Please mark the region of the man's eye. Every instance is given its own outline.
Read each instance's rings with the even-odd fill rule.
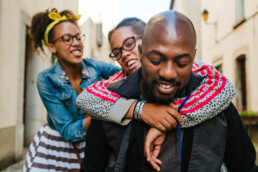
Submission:
[[[148,56],[147,56],[150,62],[154,65],[158,65],[162,62],[162,58],[159,56],[155,54],[154,55],[152,54]]]
[[[177,63],[177,65],[181,68],[186,67],[188,65],[185,63]]]
[[[150,60],[150,62],[154,65],[159,65],[160,63],[160,61],[156,61]]]

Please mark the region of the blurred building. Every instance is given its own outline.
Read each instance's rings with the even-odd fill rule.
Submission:
[[[75,0],[0,0],[0,89],[0,170],[6,166],[21,159],[24,152],[24,148],[29,146],[34,136],[41,126],[46,123],[46,112],[37,91],[36,84],[36,78],[38,73],[52,65],[54,61],[46,49],[46,54],[37,54],[32,51],[31,40],[28,35],[28,29],[33,15],[38,12],[53,8],[57,8],[58,10],[69,9],[76,13],[79,13],[79,1]],[[91,11],[97,11],[98,21],[94,14],[89,14],[87,10],[85,20],[81,24],[81,31],[86,34],[84,57],[92,57],[112,62],[108,58],[109,48],[107,38],[107,33],[115,24],[113,18],[116,11],[114,4],[116,5],[116,0],[109,4],[102,0],[94,5],[89,1],[84,2]],[[83,11],[83,5],[80,9]],[[100,5],[102,8],[98,9]]]
[[[24,147],[29,145],[33,137],[38,130],[45,122],[45,112],[36,88],[36,77],[38,73],[52,64],[52,60],[48,54],[37,54],[33,53],[31,45],[31,40],[28,35],[28,29],[32,16],[37,12],[46,10],[48,8],[56,8],[60,10],[69,8],[77,14],[78,8],[78,2],[75,0],[64,0],[60,1],[52,0],[46,0],[42,1],[38,0],[1,0],[0,4],[0,84],[0,149],[0,169],[4,168],[7,165],[20,159],[24,151]]]
[[[110,50],[109,44],[107,36],[109,31],[117,24],[116,20],[118,15],[118,0],[108,0],[110,1],[102,0],[97,0],[91,1],[79,0],[79,13],[82,14],[82,18],[80,22],[82,32],[85,33],[86,37],[84,49],[84,57],[93,57],[97,59],[103,60],[107,62],[114,63],[112,59],[108,57]]]
[[[171,9],[180,11],[191,19],[196,27],[198,39],[197,52],[198,52],[197,57],[201,57],[201,60],[206,63],[214,66],[222,73],[230,79],[236,89],[236,95],[234,99],[234,103],[239,110],[245,110],[258,112],[258,91],[256,88],[258,84],[258,67],[255,65],[258,64],[258,0],[250,0],[246,1],[242,0],[226,0],[228,1],[220,0],[215,1],[209,0],[197,0],[193,1],[183,0],[171,0]]]

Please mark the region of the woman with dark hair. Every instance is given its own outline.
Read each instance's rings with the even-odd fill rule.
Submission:
[[[93,118],[105,120],[123,125],[128,124],[133,117],[133,115],[130,110],[133,110],[137,101],[135,100],[129,100],[109,91],[106,87],[113,82],[117,82],[122,79],[124,79],[129,75],[141,67],[140,56],[142,37],[146,23],[137,18],[133,17],[131,18],[127,18],[121,21],[115,28],[110,31],[108,35],[110,46],[112,50],[109,56],[118,62],[122,68],[122,70],[113,76],[107,81],[100,81],[95,83],[88,87],[81,93],[77,99],[77,105],[84,111],[90,114]],[[193,66],[193,72],[202,75],[204,79],[201,86],[194,91],[180,112],[184,120],[182,127],[189,127],[197,124],[212,117],[210,114],[215,112],[216,114],[227,107],[235,94],[233,86],[230,81],[212,67],[205,64],[196,59]],[[165,108],[165,105],[158,105],[145,102],[140,117],[146,123],[163,131],[176,127],[176,123],[170,124],[166,122],[171,115],[176,112],[164,114],[164,118],[160,115],[155,115],[161,107]],[[182,100],[177,100],[173,103],[177,105],[182,103]],[[166,106],[169,110],[171,108],[173,109],[177,107],[172,104],[169,105],[173,107]],[[220,96],[226,97],[226,99],[220,99]],[[177,114],[173,116],[177,118]],[[157,108],[157,111],[153,110]]]
[[[132,120],[139,120],[144,122],[150,126],[158,129],[162,131],[166,131],[177,127],[177,121],[184,128],[191,127],[211,118],[212,118],[220,112],[228,107],[235,93],[234,88],[230,81],[212,67],[204,64],[195,58],[195,61],[192,70],[193,72],[203,76],[202,85],[195,89],[179,112],[177,112],[178,105],[182,104],[182,103],[185,98],[179,99],[168,105],[157,104],[133,99],[127,99],[106,89],[114,83],[118,82],[134,72],[141,67],[141,50],[142,38],[144,31],[145,23],[137,18],[133,17],[122,20],[114,29],[109,32],[108,36],[111,49],[110,57],[118,62],[122,68],[122,70],[113,76],[107,81],[99,81],[86,88],[79,96],[76,101],[78,106],[84,111],[89,114],[92,118],[116,123],[122,125],[126,125]],[[154,138],[157,137],[156,132],[152,135],[148,134]],[[178,61],[179,65],[183,65],[184,62]]]
[[[84,157],[83,150],[85,146],[85,139],[86,132],[90,124],[91,119],[76,106],[76,98],[85,88],[93,83],[102,79],[107,79],[112,75],[121,70],[121,69],[110,64],[90,58],[83,59],[83,40],[85,35],[81,33],[77,21],[81,17],[68,10],[64,10],[59,12],[55,9],[43,11],[34,15],[31,23],[30,34],[33,40],[33,46],[36,51],[41,50],[44,54],[44,44],[52,55],[57,58],[56,64],[40,73],[37,78],[37,88],[43,103],[47,111],[47,119],[48,123],[41,128],[34,138],[27,154],[23,170],[26,171],[78,171],[80,167],[80,160]]]

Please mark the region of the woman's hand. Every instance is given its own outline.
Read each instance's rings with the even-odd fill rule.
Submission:
[[[91,121],[91,117],[89,116],[85,118],[84,119],[83,123],[84,127],[84,131],[85,129],[86,133],[90,125]]]
[[[144,146],[144,154],[147,159],[147,160],[156,171],[160,171],[160,169],[159,165],[160,165],[163,163],[158,159],[157,158],[160,152],[162,144],[164,141],[165,137],[165,133],[160,131],[155,128],[150,128],[146,136]]]
[[[172,103],[171,103],[168,105],[157,104],[151,103],[145,103],[141,114],[141,119],[147,124],[164,132],[172,129],[177,127],[177,123],[178,121],[181,126],[183,124],[183,120],[179,112],[177,112],[178,106]]]

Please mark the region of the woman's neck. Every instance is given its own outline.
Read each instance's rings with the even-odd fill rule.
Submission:
[[[65,64],[60,62],[60,63],[62,67],[66,73],[67,76],[71,82],[78,80],[80,80],[82,76],[81,69],[82,71],[82,64],[71,65]]]

